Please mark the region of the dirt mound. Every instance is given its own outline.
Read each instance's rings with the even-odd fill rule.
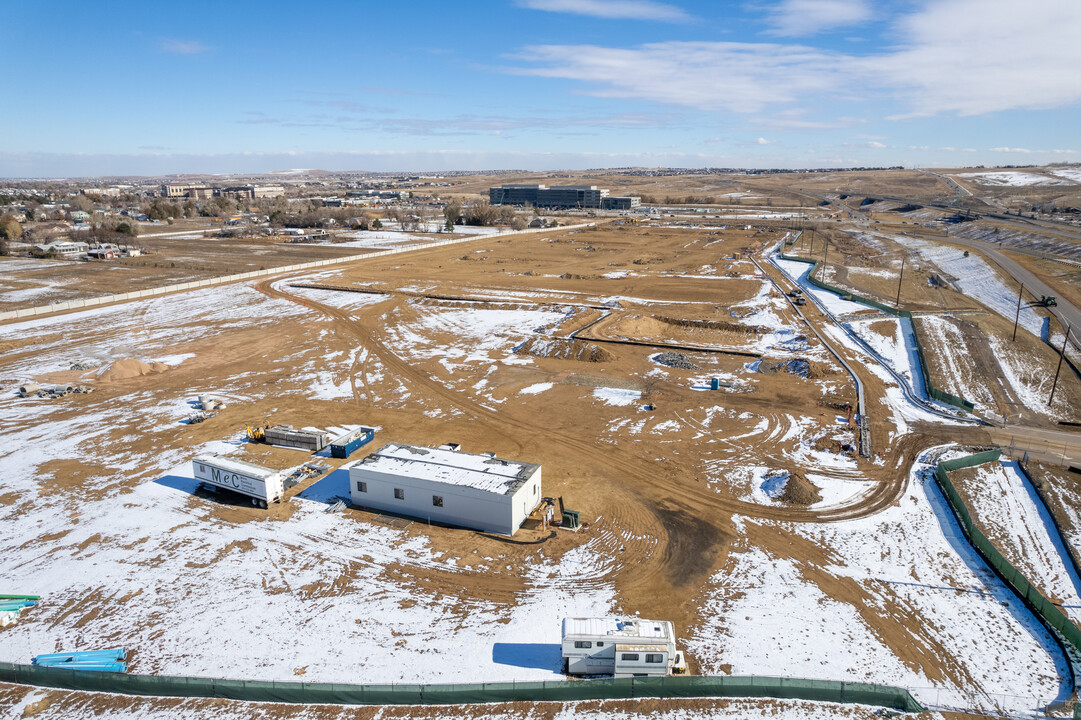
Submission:
[[[614,356],[607,350],[597,345],[586,342],[551,338],[533,337],[515,348],[515,353],[537,357],[573,360],[594,363],[613,361]]]
[[[762,334],[767,329],[759,327],[741,324],[723,320],[707,320],[676,318],[665,316],[656,316],[657,320],[667,325],[683,328],[694,328],[720,330],[752,335]]]
[[[109,382],[129,379],[146,375],[161,373],[170,369],[169,365],[159,362],[146,363],[135,359],[128,358],[115,361],[101,368],[95,376],[100,380]]]
[[[778,499],[788,504],[806,506],[812,505],[822,500],[819,488],[808,480],[801,474],[797,472],[790,472],[783,492]]]

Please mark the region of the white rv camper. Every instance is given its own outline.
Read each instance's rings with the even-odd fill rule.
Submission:
[[[573,675],[612,675],[616,677],[647,677],[686,673],[684,654],[676,649],[673,624],[668,621],[655,621],[636,618],[609,618],[564,618],[562,630],[562,652],[565,673]]]

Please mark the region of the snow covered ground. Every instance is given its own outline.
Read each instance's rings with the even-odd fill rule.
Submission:
[[[961,330],[956,326],[954,317],[928,315],[917,318],[921,336],[925,337],[924,346],[929,353],[932,347],[937,361],[945,365],[939,368],[950,384],[942,390],[961,396],[980,406],[993,406],[994,399],[985,382],[976,374],[974,365],[964,357],[967,352],[967,345]]]
[[[889,683],[914,688],[921,701],[977,708],[993,702],[1024,713],[1067,693],[1060,679],[1067,676],[1065,662],[1050,635],[969,548],[928,471],[932,466],[926,454],[912,469],[908,486],[899,502],[870,517],[831,523],[782,523],[745,519],[741,522],[776,528],[827,549],[832,562],[821,570],[854,583],[848,600],[829,597],[816,584],[819,570],[798,560],[776,556],[737,537],[729,566],[715,575],[703,591],[701,625],[691,629],[686,643],[704,673],[767,674]],[[931,677],[913,667],[912,658],[921,657],[941,666],[954,677]],[[894,636],[893,650],[879,634],[887,628]]]
[[[11,378],[28,379],[68,367],[70,360],[132,358],[198,362],[191,352],[180,352],[177,343],[217,337],[223,327],[261,328],[315,314],[298,304],[270,298],[246,285],[236,284],[1,326],[0,340],[26,340],[36,352],[4,368],[5,383],[0,394],[0,469],[5,503],[0,505],[0,547],[20,549],[0,556],[0,576],[18,579],[18,591],[43,595],[43,602],[0,634],[0,660],[27,662],[33,654],[63,649],[125,646],[136,651],[132,672],[277,679],[383,682],[559,679],[559,626],[563,615],[603,615],[616,611],[614,589],[602,579],[612,563],[590,540],[555,562],[537,565],[523,576],[523,591],[510,602],[481,600],[458,593],[432,594],[410,582],[411,568],[451,574],[465,571],[458,559],[410,533],[366,521],[352,512],[326,513],[327,503],[347,492],[347,472],[337,470],[293,498],[288,520],[253,518],[237,522],[224,519],[219,503],[197,496],[189,459],[202,451],[241,453],[242,439],[233,436],[192,448],[175,442],[176,429],[195,395],[206,391],[230,404],[274,394],[312,390],[264,383],[242,374],[209,387],[188,387],[183,398],[132,389],[121,402],[80,395],[81,406],[14,397]],[[471,315],[467,320],[451,311],[432,321],[443,333],[447,320],[480,340],[468,353],[487,359],[493,332],[500,350],[533,327],[563,316],[559,313]],[[352,367],[348,348],[319,348],[316,354],[292,347],[272,362],[302,376],[310,367]],[[93,473],[78,497],[67,491],[57,462],[76,462]],[[113,437],[114,428],[137,427],[146,441],[137,445]],[[497,574],[506,564],[499,555],[473,558],[481,569]],[[320,300],[379,302],[379,298],[342,293]],[[400,661],[385,662],[390,648]]]
[[[1081,624],[1081,580],[1073,571],[1065,548],[1060,541],[1049,514],[1015,461],[1002,461],[976,467],[976,481],[966,484],[965,498],[974,511],[980,527],[1011,563],[1016,567],[1049,598],[1062,603],[1062,610],[1076,623]]]
[[[296,317],[306,313],[305,309],[289,301],[269,298],[247,284],[230,284],[138,301],[0,325],[0,340],[30,340],[38,354],[19,363],[4,365],[4,376],[29,380],[43,373],[68,369],[73,360],[88,360],[104,363],[123,358],[151,359],[165,347],[167,355],[177,343],[218,335],[225,329],[271,327],[278,319]]]
[[[989,336],[989,342],[1002,371],[1003,379],[1008,383],[1024,405],[1033,412],[1058,420],[1069,420],[1072,416],[1070,409],[1064,406],[1065,393],[1058,393],[1054,406],[1049,407],[1047,403],[1051,387],[1054,382],[1053,375],[1036,366],[1026,357],[1015,352],[1008,342]]]
[[[926,260],[937,266],[947,275],[956,278],[953,282],[961,293],[977,301],[1012,322],[1017,312],[1017,288],[1007,286],[993,267],[975,253],[971,253],[965,258],[965,251],[957,248],[907,237],[892,237],[898,243],[915,250]],[[1046,319],[1022,302],[1019,320],[1020,326],[1037,337],[1044,337]]]
[[[605,561],[587,547],[570,552],[556,568],[539,568],[528,578],[529,587],[512,607],[445,595],[432,597],[386,573],[386,567],[402,565],[457,572],[457,563],[423,539],[403,537],[401,530],[355,520],[350,513],[326,513],[327,499],[347,493],[347,472],[339,469],[292,500],[296,508],[287,521],[222,522],[211,515],[207,502],[190,502],[197,484],[186,461],[129,490],[81,506],[76,527],[55,503],[40,501],[3,521],[4,546],[17,548],[20,538],[54,536],[49,553],[32,558],[10,552],[0,562],[0,571],[45,598],[41,605],[0,636],[0,658],[24,663],[34,654],[62,649],[124,646],[138,650],[135,672],[260,679],[295,679],[298,671],[308,680],[386,682],[559,679],[559,620],[564,616],[606,614],[612,611],[613,593],[609,587],[575,581],[595,574]],[[2,461],[8,478],[27,457],[18,450]],[[392,649],[401,662],[387,663],[381,652],[357,652],[357,648]],[[227,643],[210,628],[230,628]],[[553,569],[562,580],[552,584],[547,575]],[[290,638],[284,646],[272,638]],[[498,568],[498,557],[486,560]]]
[[[963,179],[972,179],[981,184],[997,186],[1009,186],[1020,187],[1038,185],[1068,185],[1068,182],[1032,173],[1013,171],[1003,171],[1001,172],[980,172],[960,173],[954,176]]]
[[[812,267],[809,263],[781,259],[778,255],[774,260],[782,270],[808,294],[813,296],[816,301],[834,315],[841,315],[869,310],[868,306],[844,299],[834,293],[819,289],[808,282],[807,277]]]
[[[926,394],[922,381],[922,375],[919,370],[919,361],[915,346],[907,340],[912,334],[905,334],[901,319],[891,318],[872,318],[874,319],[852,321],[845,324],[858,334],[891,368],[899,374],[925,398]],[[883,330],[888,331],[888,336],[883,334]]]
[[[1068,168],[1059,168],[1050,170],[1051,174],[1077,183],[1081,183],[1081,167],[1070,167]]]

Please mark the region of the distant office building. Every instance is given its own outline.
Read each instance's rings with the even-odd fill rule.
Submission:
[[[252,189],[252,193],[253,199],[272,197],[279,197],[285,195],[285,188],[280,185],[266,185],[262,186],[254,186]]]
[[[511,185],[490,188],[490,203],[494,205],[531,205],[535,207],[554,208],[628,209],[640,207],[640,198],[634,197],[610,198],[608,189],[601,189],[595,186],[573,185],[549,187],[545,185]]]
[[[631,210],[641,207],[641,201],[640,197],[634,196],[622,196],[620,197],[605,197],[602,201],[602,209],[611,210]]]
[[[162,184],[160,188],[161,196],[167,198],[175,198],[206,199],[219,196],[230,197],[238,199],[254,199],[268,197],[277,197],[285,194],[284,186],[278,185],[256,186],[251,185],[222,188],[203,185]]]

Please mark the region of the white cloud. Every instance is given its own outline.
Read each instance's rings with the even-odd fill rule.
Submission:
[[[518,0],[517,5],[530,9],[577,14],[612,19],[627,19],[670,22],[685,22],[691,20],[690,16],[677,6],[651,0]]]
[[[895,88],[913,107],[912,115],[931,115],[945,112],[972,115],[1012,109],[1045,109],[1081,102],[1081,81],[1075,69],[1081,65],[1081,4],[1075,0],[1034,0],[1022,3],[1011,0],[949,0],[928,5],[924,10],[901,18],[896,25],[901,44],[895,51],[867,59],[866,68],[882,85]]]
[[[878,141],[869,141],[865,143],[865,147],[873,149],[882,149],[888,146]]]
[[[828,52],[801,46],[758,43],[712,42],[668,42],[649,44],[629,49],[608,48],[590,45],[580,46],[547,45],[528,48],[524,59],[543,64],[541,68],[518,70],[523,74],[579,80],[599,86],[591,94],[602,97],[635,98],[712,110],[727,110],[735,112],[759,112],[769,105],[795,103],[806,95],[823,92],[836,94],[844,81],[837,57]]]
[[[772,144],[776,142],[775,140],[769,140],[763,137],[759,137],[756,142],[760,145],[767,145]]]
[[[892,97],[909,106],[908,112],[893,119],[947,113],[974,115],[1012,109],[1046,109],[1081,103],[1081,42],[1076,41],[1081,23],[1081,3],[1076,0],[1033,0],[1023,5],[1012,0],[942,0],[899,19],[893,29],[897,44],[875,54],[856,56],[798,44],[718,42],[659,42],[624,49],[591,45],[550,45],[528,48],[524,57],[540,66],[511,72],[568,79],[588,84],[594,96],[638,99],[705,109],[746,113],[784,110],[798,105],[877,96]]]
[[[192,40],[185,40],[165,38],[159,41],[159,45],[160,49],[167,53],[187,55],[199,54],[208,51],[210,48],[200,41]]]
[[[1032,153],[1033,151],[1029,149],[1025,148],[996,147],[995,147],[988,150],[994,152],[1017,153]]]
[[[807,36],[826,31],[862,23],[870,19],[872,14],[868,0],[783,0],[770,9],[767,22],[772,26],[768,34],[787,37],[800,36]]]

